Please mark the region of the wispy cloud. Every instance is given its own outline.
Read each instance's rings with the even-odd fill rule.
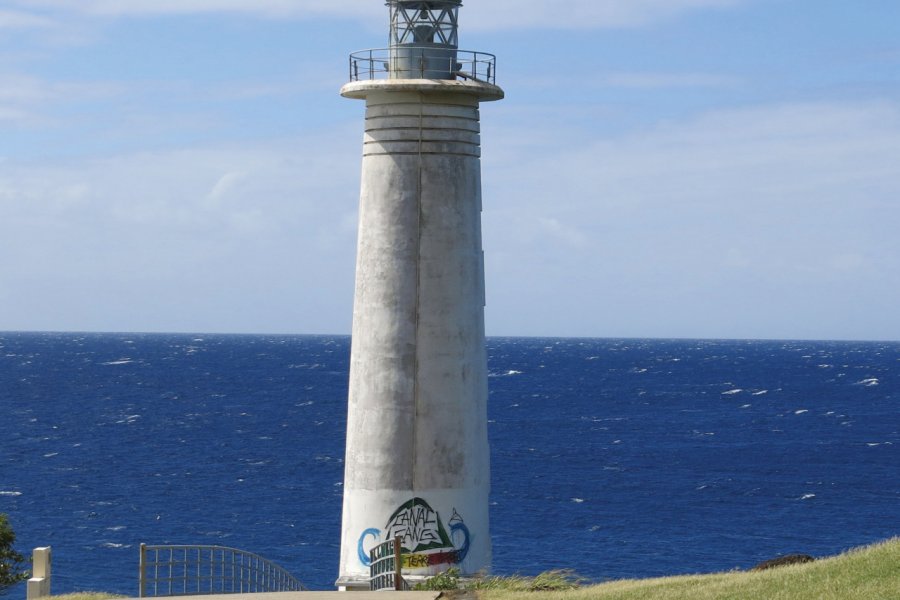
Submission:
[[[741,85],[741,79],[731,76],[703,73],[662,73],[634,72],[632,73],[614,73],[605,77],[604,81],[605,85],[615,87],[641,89],[689,88],[727,88]]]
[[[539,27],[544,28],[572,29],[636,27],[668,19],[689,11],[735,7],[750,0],[571,0],[565,4],[551,3],[544,0],[491,0],[467,4],[464,9],[466,26],[474,30],[518,29]],[[251,15],[267,18],[308,18],[321,17],[346,18],[370,22],[385,12],[383,3],[371,0],[269,0],[71,0],[13,0],[25,7],[107,17],[130,17],[208,13],[230,13]]]
[[[7,29],[21,29],[42,28],[54,25],[52,20],[29,12],[0,9],[0,30]]]
[[[349,16],[363,18],[385,10],[382,4],[368,0],[342,0],[338,2],[323,0],[255,0],[251,2],[243,0],[30,0],[13,0],[34,9],[63,11],[71,13],[111,17],[174,15],[213,13],[227,13],[244,14],[272,18],[298,18],[318,16]]]
[[[645,335],[814,335],[819,321],[867,323],[885,312],[900,283],[900,246],[893,229],[900,216],[896,198],[900,192],[900,106],[888,102],[830,103],[822,102],[723,110],[585,144],[566,145],[563,131],[487,131],[486,135],[484,236],[487,255],[489,322],[494,333]],[[356,122],[344,131],[274,142],[137,153],[119,157],[39,165],[0,163],[0,252],[18,259],[0,264],[0,289],[18,290],[0,302],[0,314],[35,327],[55,327],[33,308],[65,291],[70,322],[86,327],[133,328],[164,306],[180,307],[150,321],[162,328],[275,331],[346,331],[351,308],[358,155]],[[556,149],[552,154],[523,152],[523,140],[538,136]],[[849,286],[866,302],[848,307],[834,291]],[[758,305],[760,297],[778,297],[778,309]],[[234,290],[234,300],[222,301],[223,290]],[[828,335],[855,334],[835,327]],[[297,324],[284,321],[284,314],[297,315]],[[538,324],[523,332],[522,323]]]
[[[53,106],[71,106],[76,103],[114,98],[127,91],[127,86],[111,82],[85,82],[52,80],[15,72],[0,73],[0,114],[0,120],[15,121],[23,124],[27,123],[47,125],[55,121],[61,123],[65,121]]]
[[[23,122],[29,119],[30,117],[29,113],[18,108],[0,105],[0,122],[6,121],[9,122]]]
[[[0,315],[33,328],[73,327],[134,328],[165,306],[183,305],[151,326],[166,329],[221,329],[217,322],[245,331],[301,330],[309,326],[284,322],[284,314],[318,314],[320,332],[345,330],[350,316],[355,229],[348,226],[357,207],[358,180],[347,176],[347,165],[358,163],[357,136],[348,131],[335,142],[332,135],[248,144],[138,153],[103,159],[82,159],[53,164],[28,164],[0,160],[0,253],[17,258],[0,264]],[[33,308],[65,293],[65,307],[44,313]],[[222,300],[227,290],[236,290],[240,299]],[[222,312],[235,311],[242,313],[223,318]]]
[[[41,79],[33,76],[15,73],[0,74],[0,102],[32,105],[37,102],[42,102],[56,98],[69,97],[69,93],[73,91],[72,87],[65,84]]]
[[[486,154],[485,243],[490,281],[503,280],[489,300],[491,320],[500,331],[512,331],[515,323],[545,320],[547,333],[564,329],[567,309],[556,304],[568,301],[553,290],[566,289],[565,297],[595,298],[593,313],[581,315],[589,330],[626,335],[710,335],[729,326],[735,335],[758,336],[776,324],[790,335],[813,335],[824,314],[835,323],[864,323],[877,335],[877,315],[888,309],[878,298],[892,295],[900,284],[900,245],[889,224],[900,221],[900,171],[900,104],[875,102],[786,104],[714,111],[691,119],[661,124],[655,128],[580,145],[530,161],[505,151],[519,142],[517,132],[507,131],[495,159]],[[574,232],[578,244],[560,244],[546,224],[556,231]],[[865,302],[848,307],[841,292],[850,285]],[[777,307],[754,305],[749,300],[772,294],[778,297]],[[514,295],[534,291],[532,304],[516,304]],[[609,322],[609,314],[629,314],[630,321]],[[529,136],[561,137],[562,132],[531,132]],[[671,319],[670,307],[682,306],[680,318]],[[855,335],[849,330],[835,326],[833,335]],[[735,315],[742,315],[743,323],[735,325]]]
[[[672,18],[690,11],[733,8],[751,0],[573,0],[563,3],[547,2],[543,0],[494,0],[489,2],[470,3],[466,7],[466,26],[478,30],[535,28],[578,29],[639,27]]]

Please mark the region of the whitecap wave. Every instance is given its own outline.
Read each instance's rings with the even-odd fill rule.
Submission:
[[[857,382],[857,385],[868,387],[875,386],[879,385],[879,380],[876,378],[867,378]]]
[[[809,410],[807,409],[801,409],[794,411],[794,414],[797,415],[803,414],[809,412]]]
[[[514,370],[511,369],[501,373],[489,373],[487,377],[499,377],[512,376],[522,374],[522,371]]]
[[[803,495],[798,499],[802,500],[805,500],[814,498],[817,496],[816,495],[812,493],[808,493]]]
[[[743,392],[743,389],[739,388],[735,388],[730,390],[722,392],[722,395],[734,395]]]
[[[129,364],[135,362],[129,358],[123,358],[114,361],[110,361],[101,363],[101,365],[108,366],[120,365]]]
[[[14,497],[21,496],[23,492],[15,491],[0,491],[0,496]]]

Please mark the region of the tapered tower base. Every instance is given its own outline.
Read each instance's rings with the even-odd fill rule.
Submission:
[[[340,92],[346,97],[365,99],[367,105],[360,202],[357,265],[353,323],[339,588],[368,585],[368,550],[378,543],[401,536],[405,575],[430,575],[455,567],[465,576],[490,569],[491,549],[488,524],[489,464],[486,423],[487,379],[483,312],[484,280],[480,217],[481,211],[479,101],[503,98],[500,88],[486,83],[432,80],[385,80],[348,83]]]

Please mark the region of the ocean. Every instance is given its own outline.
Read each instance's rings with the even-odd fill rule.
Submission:
[[[900,343],[845,342],[490,338],[488,344],[490,378],[489,422],[492,468],[491,522],[495,574],[530,574],[567,567],[594,581],[747,568],[784,553],[800,552],[823,556],[900,534]],[[8,513],[21,553],[38,546],[53,546],[53,593],[95,589],[136,596],[139,544],[220,544],[254,552],[280,564],[313,589],[332,589],[338,566],[349,345],[347,336],[21,333],[0,333],[0,513]]]

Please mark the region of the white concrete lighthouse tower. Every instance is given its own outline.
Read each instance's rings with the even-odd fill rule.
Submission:
[[[353,53],[350,58],[351,81],[341,89],[342,96],[366,100],[355,296],[353,317],[339,589],[368,587],[368,550],[376,544],[400,536],[406,576],[434,574],[456,566],[464,576],[489,569],[492,555],[487,513],[490,478],[486,417],[487,381],[484,327],[484,276],[480,218],[481,209],[479,103],[503,98],[503,91],[495,85],[495,58],[490,54],[458,50],[457,24],[461,0],[390,0],[390,48]]]

